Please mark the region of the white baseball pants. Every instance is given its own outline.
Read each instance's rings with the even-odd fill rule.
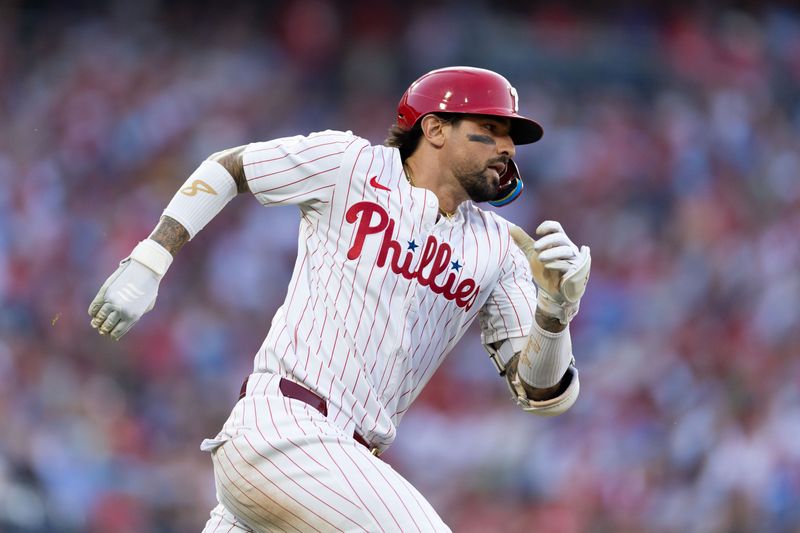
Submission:
[[[442,532],[450,531],[432,507],[416,489],[398,473],[313,408],[301,401],[284,397],[278,388],[279,376],[271,374],[256,374],[250,377],[259,380],[250,393],[238,402],[219,439],[203,441],[203,449],[212,452],[218,504],[202,532],[327,532],[331,531]]]

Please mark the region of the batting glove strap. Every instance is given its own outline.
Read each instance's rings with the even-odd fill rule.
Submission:
[[[537,295],[537,306],[544,314],[558,319],[563,324],[568,324],[578,313],[580,306],[580,300],[573,302],[568,302],[562,298],[554,297],[545,291],[540,289]]]
[[[171,253],[158,243],[150,239],[145,239],[137,244],[130,254],[129,259],[135,260],[148,268],[154,272],[159,280],[164,276],[173,261],[173,257]]]

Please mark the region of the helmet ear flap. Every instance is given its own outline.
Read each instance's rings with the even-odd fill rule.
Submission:
[[[523,183],[518,168],[513,160],[509,160],[503,173],[500,177],[500,183],[499,192],[496,198],[487,202],[494,207],[501,207],[510,203],[519,197],[523,189]]]

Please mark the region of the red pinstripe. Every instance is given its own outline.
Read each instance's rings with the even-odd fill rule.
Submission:
[[[398,387],[395,391],[390,398],[386,400],[385,405],[391,405],[392,401],[400,390]],[[404,383],[406,379],[409,375],[413,373],[413,368],[409,369],[400,381],[400,383]],[[401,394],[398,398],[398,402],[402,398],[409,394],[413,389],[408,389]]]
[[[402,226],[403,216],[405,212],[403,202],[404,194],[399,194],[400,211],[398,217],[398,238],[400,229]],[[383,333],[376,349],[376,353],[380,353],[380,347],[382,346],[386,333],[388,330],[389,321],[386,320]],[[395,275],[395,283],[392,289],[389,299],[390,302],[394,301],[393,297],[396,288],[401,278]],[[416,230],[416,223],[412,221],[411,231],[410,234],[413,240]],[[377,364],[378,358],[376,357],[372,367],[370,373],[374,372],[375,364]],[[406,292],[406,297],[413,284],[409,283]],[[401,175],[398,175],[398,184]],[[387,276],[390,274],[387,268]],[[414,267],[417,265],[414,262]]]
[[[279,448],[265,441],[268,446],[274,451],[281,454],[290,462],[305,474],[318,483],[327,490],[336,495],[343,500],[357,508],[357,505],[351,500],[325,483],[320,479],[309,472],[300,464]],[[285,439],[326,472],[329,472],[329,469],[320,463],[301,446],[300,446],[290,439]],[[301,429],[304,433],[308,433],[306,431]]]
[[[509,328],[508,328],[505,317],[500,306],[497,301],[496,297],[492,294],[491,299],[493,301],[494,305],[498,312],[498,316],[500,317],[503,324],[504,331],[505,329],[507,332]]]
[[[287,438],[286,440],[289,442],[300,451],[311,461],[317,464],[321,468],[327,472],[331,472],[327,467],[323,465],[307,452],[304,447]],[[339,492],[330,487],[315,477],[311,476],[314,479],[327,489],[355,507],[359,507],[357,504]],[[282,454],[296,466],[305,473],[309,473],[298,463],[290,458],[286,453],[270,444],[271,447]]]
[[[276,488],[277,491],[283,494],[293,501],[298,505],[324,522],[332,527],[336,527],[334,525],[312,509],[305,505],[283,489],[273,481],[256,465],[248,461],[236,445],[236,439],[229,441],[241,458],[251,469],[260,474],[262,478]],[[289,509],[287,509],[275,502],[280,507],[285,510],[311,527],[316,530],[318,530],[296,515]],[[253,452],[260,457],[267,460],[272,463],[255,449],[249,441],[247,442],[251,447]],[[267,494],[247,479],[249,484],[257,489],[261,493],[271,499]],[[235,465],[233,470],[236,470]]]
[[[432,352],[432,356],[428,359],[428,363],[422,373],[422,381],[428,381],[423,378],[427,375],[427,372],[434,360],[439,361],[434,368],[438,368],[438,364],[440,364],[442,354],[439,350],[441,346],[441,341],[445,339],[442,338],[439,343],[436,349]],[[452,313],[450,317],[443,328],[446,330],[450,323],[456,315]],[[432,345],[432,343],[428,343],[428,347],[422,357],[425,357],[425,354]]]
[[[360,366],[357,370],[356,378],[352,388],[353,391],[357,391],[359,381],[361,376],[363,372]],[[344,394],[347,389],[343,388],[342,393],[340,396],[339,401],[335,404],[341,406],[343,400]],[[340,415],[342,411],[340,410],[335,414],[333,421],[335,423]],[[353,394],[353,398],[354,404],[358,398],[358,394]],[[350,411],[352,413],[352,405]]]
[[[325,326],[327,325],[328,313],[328,309],[326,305],[324,308],[325,316],[321,330],[318,335],[319,337],[319,343],[316,352],[319,353],[324,336]],[[316,295],[314,301],[313,308],[316,309],[319,302],[319,295],[323,292],[321,288],[317,286]],[[316,238],[316,248],[309,254],[312,258],[318,253],[321,243],[321,239]],[[314,329],[313,325],[316,323],[316,314],[314,317],[314,321],[309,329],[309,338]],[[318,372],[315,385],[318,386],[320,376]],[[311,261],[310,266],[316,273],[316,267]],[[310,358],[311,354],[307,352],[307,363]],[[310,345],[307,341],[307,347],[310,351]]]
[[[359,527],[363,527],[345,514],[301,485],[276,464],[266,456],[260,453],[250,441],[245,433],[244,438],[256,454],[263,459],[268,462],[277,470],[283,474],[285,478],[307,494],[355,525]],[[300,502],[284,491],[257,468],[256,469],[260,473],[281,492],[285,494],[301,506],[309,510],[313,514],[321,519],[332,527],[336,527],[324,518]],[[317,477],[301,468],[309,477],[324,487],[328,488],[325,484],[320,481]],[[247,462],[238,449],[236,450],[245,462]]]
[[[312,149],[324,146],[335,144],[343,144],[349,141],[329,141],[331,142],[323,143],[307,147],[297,152],[287,153],[279,157],[256,161],[249,162],[244,164],[245,167],[257,164],[276,161],[291,156],[298,155]]]
[[[347,308],[344,315],[348,317],[352,302],[355,291],[351,292],[351,293]],[[361,256],[359,256],[353,275],[356,279],[358,276],[358,270],[361,264]],[[373,153],[368,166],[365,175],[369,175],[374,161],[374,151]],[[369,286],[369,281],[376,266],[374,262],[373,264],[367,282],[365,285],[365,295],[367,289]],[[355,329],[357,330],[352,333],[353,338],[357,338],[357,331],[360,324],[360,319]],[[366,189],[362,189],[361,200],[365,198]],[[351,180],[357,164],[357,160],[351,172]]]
[[[405,483],[401,483],[401,486],[410,494],[412,498],[430,526],[430,531],[434,531],[436,528],[431,520],[431,518],[428,513],[420,502],[415,489],[406,481]]]
[[[354,172],[363,151],[368,145],[366,145],[361,147],[357,155],[350,174],[344,202],[346,207],[349,197],[352,185]],[[342,218],[339,225],[339,232],[336,241],[336,250],[335,255],[338,255],[339,245],[341,241],[342,228],[344,227],[345,213],[346,209],[342,208]],[[333,303],[335,308],[343,285],[340,281],[339,289]],[[326,285],[330,282],[331,277],[335,269],[331,269]]]
[[[414,518],[414,515],[410,511],[392,483],[385,477],[380,467],[375,467],[375,469],[384,481],[386,482],[397,497],[398,500],[406,511],[406,512],[411,519],[418,531],[422,532],[422,530],[419,526]]]
[[[227,460],[230,466],[239,476],[242,480],[255,489],[278,507],[287,512],[310,527],[315,531],[319,531],[304,520],[293,513],[281,505],[249,480],[240,472],[230,458],[224,447],[218,449],[217,454],[223,454]],[[243,490],[239,488],[238,484],[229,476],[226,469],[222,469],[223,473],[230,482],[230,484],[239,490],[242,494],[246,498],[256,505],[258,509],[270,514],[274,516],[273,521],[280,521],[284,522],[289,526],[302,533],[302,531],[289,522],[280,518],[280,517],[258,505],[258,503]],[[260,518],[265,518],[254,511],[251,513]],[[245,514],[243,508],[240,513]],[[248,510],[247,514],[250,514]]]
[[[507,291],[502,281],[497,286],[502,290],[510,304],[515,316],[517,325],[519,326],[521,325],[521,321],[515,305],[514,306],[513,301]]]
[[[274,146],[270,146],[259,148],[254,148],[248,147],[247,150],[248,153],[254,153],[281,148],[287,144],[291,144],[292,141],[296,142],[298,137],[287,137],[289,138],[276,139],[277,142],[283,140],[288,141]],[[308,136],[308,138],[317,138],[333,136],[345,136],[348,135],[342,132],[334,131],[330,132],[332,133],[319,133],[313,134]],[[260,143],[253,143],[256,144],[262,144]]]
[[[335,185],[327,185],[308,191],[306,191],[290,196],[279,201],[272,201],[262,202],[263,205],[277,205],[285,203],[290,200],[294,200],[303,196],[309,195],[315,192],[333,187]],[[258,192],[254,194],[259,194]]]
[[[345,208],[348,204],[349,197],[352,186],[354,172],[360,158],[365,148],[369,147],[368,143],[361,147],[361,148],[356,156],[355,161],[351,170],[347,187],[347,191],[344,200],[344,204]],[[345,218],[345,209],[342,209],[342,218],[339,224],[339,233],[337,237],[337,247],[336,251],[338,254],[338,245],[341,240],[341,231],[344,226]]]
[[[512,271],[512,277],[513,281],[517,288],[520,294],[524,294],[524,290],[520,284],[517,278],[517,270],[518,266],[515,259],[514,261]],[[528,312],[532,317],[535,313],[532,307],[528,298],[523,298],[528,308]]]
[[[257,512],[256,510],[251,511],[243,507],[234,501],[228,500],[225,505],[231,512],[236,512],[238,515],[247,517],[252,520],[253,515],[258,521],[267,520],[272,523],[277,523],[281,521],[279,517],[268,510],[259,507],[258,510],[264,513]],[[229,475],[226,469],[221,468],[222,473],[228,481],[230,486],[254,503],[256,502],[246,494]],[[283,520],[286,525],[298,531],[300,531],[291,524]],[[232,464],[226,453],[225,457],[232,466]],[[217,463],[222,466],[221,457]],[[231,492],[227,487],[223,487],[226,491]],[[219,453],[225,453],[220,449]]]
[[[479,285],[484,286],[486,277],[489,271],[489,257],[487,253],[487,257],[483,260],[484,270],[478,283]],[[479,250],[480,248],[478,240],[477,235],[475,235],[473,229],[473,235],[475,239],[476,246],[476,250]],[[488,225],[483,227],[488,230]],[[485,223],[485,220],[481,220]],[[477,252],[476,255],[477,258]]]
[[[321,437],[318,437],[320,443],[337,469],[341,473],[342,477],[351,489],[363,507],[371,517],[376,526],[382,531],[384,531],[380,524],[380,522],[372,512],[369,506],[362,500],[357,491],[350,482],[349,478],[330,452]],[[340,441],[338,445],[342,446]]]
[[[308,164],[313,163],[326,158],[335,156],[340,155],[345,152],[335,152],[322,155],[314,159],[309,160],[298,163],[294,166],[283,169],[270,172],[256,176],[247,179],[248,182],[258,179],[279,174],[293,170],[299,168]]]
[[[223,517],[221,514],[217,523],[214,527],[214,530],[218,529],[222,522],[223,518]],[[233,526],[233,524],[231,527],[232,530]],[[230,530],[231,529],[227,530],[230,531]]]
[[[370,285],[370,281],[374,272],[377,267],[377,263],[373,263],[367,282],[364,287],[362,299],[363,303],[367,301],[367,295]],[[361,323],[361,322],[366,305],[362,305],[357,322],[356,328],[352,336],[357,339]],[[374,161],[374,152],[366,174],[367,175],[371,174],[371,168]],[[378,175],[379,179],[383,177],[384,168],[383,167]],[[384,277],[384,282],[388,273],[388,269],[387,268]],[[352,294],[348,307],[348,312],[352,301]],[[364,199],[364,195],[362,192],[362,200]],[[361,259],[359,256],[359,265]],[[382,289],[383,284],[381,286]]]
[[[267,402],[267,406],[271,423],[272,423],[278,437],[278,438],[282,438],[279,430],[274,418],[273,414],[272,409],[269,402]],[[261,432],[260,428],[259,429],[257,425],[257,428],[259,432],[265,440],[267,440],[265,436]],[[257,416],[256,423],[257,423],[258,418]],[[255,410],[255,404],[254,407]]]
[[[263,189],[253,193],[256,194],[262,194],[274,191],[294,185],[315,177],[340,169],[338,165],[333,167],[316,172],[297,179],[293,181],[284,183],[270,188]],[[260,178],[252,178],[255,179],[262,179]]]
[[[356,468],[372,490],[374,494],[386,509],[394,522],[397,526],[398,530],[402,530],[401,526],[392,512],[391,507],[386,504],[380,493],[371,482],[368,476],[366,476],[356,460],[355,462],[350,454],[347,447],[341,445],[341,441],[337,439],[345,455]]]
[[[334,342],[333,346],[331,350],[331,356],[328,362],[327,367],[328,368],[330,368],[333,360],[333,357],[336,352],[335,348],[340,335],[340,331],[338,328],[334,337]]]
[[[334,380],[331,380],[327,396],[326,396],[329,400],[332,396],[332,395]],[[349,358],[351,351],[352,350],[348,349],[344,357],[345,363],[345,366],[349,360]]]

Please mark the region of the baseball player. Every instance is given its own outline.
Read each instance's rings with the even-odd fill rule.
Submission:
[[[212,454],[218,502],[203,531],[450,531],[423,496],[378,456],[393,442],[401,418],[476,316],[481,323],[483,344],[521,409],[542,416],[558,415],[571,407],[580,393],[568,326],[577,311],[590,274],[590,250],[573,244],[557,221],[545,221],[536,230],[537,240],[493,212],[482,210],[477,203],[505,204],[519,197],[523,183],[513,159],[516,145],[537,142],[543,133],[539,123],[518,114],[517,92],[504,77],[491,71],[464,66],[432,70],[413,83],[404,94],[385,146],[374,146],[350,132],[327,131],[251,144],[213,154],[181,185],[150,237],[140,242],[107,280],[88,309],[94,329],[119,340],[154,304],[160,282],[180,248],[203,228],[237,193],[250,192],[264,205],[294,204],[301,216],[296,264],[283,305],[278,309],[233,411],[216,438],[204,440],[200,448]]]

